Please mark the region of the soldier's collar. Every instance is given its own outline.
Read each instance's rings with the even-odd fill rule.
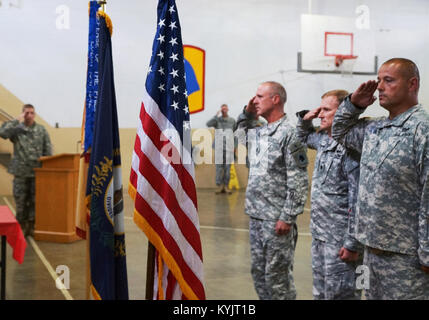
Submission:
[[[380,127],[394,126],[398,127],[402,127],[406,121],[410,118],[410,116],[418,110],[422,106],[419,104],[417,104],[406,111],[395,117],[394,119],[390,120],[387,118],[382,122]]]
[[[325,150],[332,150],[336,148],[338,144],[338,142],[329,136],[326,132],[327,131],[322,131],[321,134],[323,134],[323,138],[320,143],[320,146]]]
[[[36,125],[36,121],[33,121],[32,125],[28,126],[24,124],[25,127],[28,128],[34,128]]]
[[[270,123],[267,124],[267,128],[268,134],[271,134],[277,130],[277,128],[287,120],[287,116],[285,113],[284,116],[278,120],[274,122]]]

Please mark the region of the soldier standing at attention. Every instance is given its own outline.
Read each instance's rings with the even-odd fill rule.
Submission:
[[[356,218],[356,237],[364,246],[364,263],[369,269],[369,287],[366,291],[367,299],[429,299],[429,115],[418,102],[418,94],[420,78],[418,69],[414,62],[401,58],[394,58],[385,62],[380,68],[378,74],[378,81],[371,80],[362,84],[339,108],[335,116],[332,129],[332,136],[347,147],[361,152],[360,173]],[[371,120],[358,119],[359,115],[376,100],[374,93],[378,88],[379,94],[379,104],[389,112],[389,117]]]
[[[343,100],[350,94],[344,90],[333,90],[323,94],[320,106],[310,111],[306,110],[297,113],[298,120],[297,127],[297,136],[308,147],[317,151],[312,181],[311,198],[311,219],[310,224],[312,236],[312,250],[313,295],[315,300],[339,300],[360,299],[362,290],[356,290],[356,268],[361,258],[362,245],[354,237],[354,219],[359,177],[359,164],[360,154],[345,148],[331,137],[331,128],[335,113]],[[321,125],[317,133],[311,121],[317,117],[321,119]]]
[[[286,92],[283,86],[275,82],[264,82],[257,89],[256,96],[251,99],[244,111],[245,116],[253,119],[257,116],[261,116],[267,120],[268,124],[247,131],[250,167],[245,204],[245,211],[250,217],[249,227],[252,265],[251,271],[256,291],[261,300],[275,300],[296,299],[296,292],[293,277],[293,269],[294,255],[297,236],[296,217],[303,212],[307,194],[308,182],[306,149],[296,137],[295,130],[288,122],[284,110],[284,105],[286,101]],[[250,122],[243,120],[242,125]]]
[[[17,119],[5,122],[0,128],[0,138],[8,139],[13,143],[14,147],[13,157],[9,166],[8,172],[14,175],[13,186],[13,193],[16,205],[17,219],[20,224],[25,236],[33,235],[34,231],[35,215],[35,203],[34,199],[35,193],[35,174],[33,169],[40,166],[38,159],[42,156],[52,155],[50,138],[45,128],[41,125],[35,122],[35,108],[30,104],[25,104],[22,109],[22,113]]]

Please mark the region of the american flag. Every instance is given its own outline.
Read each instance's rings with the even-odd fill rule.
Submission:
[[[191,158],[190,127],[184,66],[183,49],[177,8],[174,0],[159,0],[157,30],[153,44],[153,50],[144,90],[132,161],[129,191],[135,202],[134,221],[145,233],[156,249],[156,276],[154,282],[154,299],[206,299],[203,283],[203,263],[193,165]]]

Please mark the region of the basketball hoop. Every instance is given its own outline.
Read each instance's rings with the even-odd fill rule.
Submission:
[[[336,55],[335,58],[335,65],[340,71],[342,76],[345,77],[351,77],[353,74],[353,68],[358,57],[359,56],[349,55]]]
[[[354,46],[354,34],[347,32],[333,32],[325,31],[325,39],[324,56],[329,57],[334,57],[334,65],[337,70],[344,76],[353,76],[353,68],[355,63],[358,56],[353,54]]]
[[[336,55],[335,58],[335,65],[336,67],[340,67],[343,64],[344,60],[348,60],[353,59],[355,60],[358,56],[350,55]]]
[[[376,75],[378,71],[378,58],[376,55],[375,42],[373,38],[376,34],[374,30],[368,31],[368,30],[356,28],[356,22],[354,17],[349,17],[308,14],[303,14],[301,17],[301,49],[298,53],[297,60],[297,72],[320,74],[352,75]]]

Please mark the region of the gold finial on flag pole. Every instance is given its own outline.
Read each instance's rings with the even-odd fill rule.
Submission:
[[[113,31],[113,29],[112,22],[110,18],[107,14],[105,10],[106,10],[106,6],[107,2],[108,1],[102,0],[96,2],[101,5],[101,11],[100,9],[97,13],[97,16],[103,16],[105,19],[107,28],[109,29],[110,35],[112,35]]]
[[[98,4],[102,5],[101,6],[101,9],[104,13],[106,8],[105,7],[107,3],[107,1],[103,0],[99,1],[98,0]]]

